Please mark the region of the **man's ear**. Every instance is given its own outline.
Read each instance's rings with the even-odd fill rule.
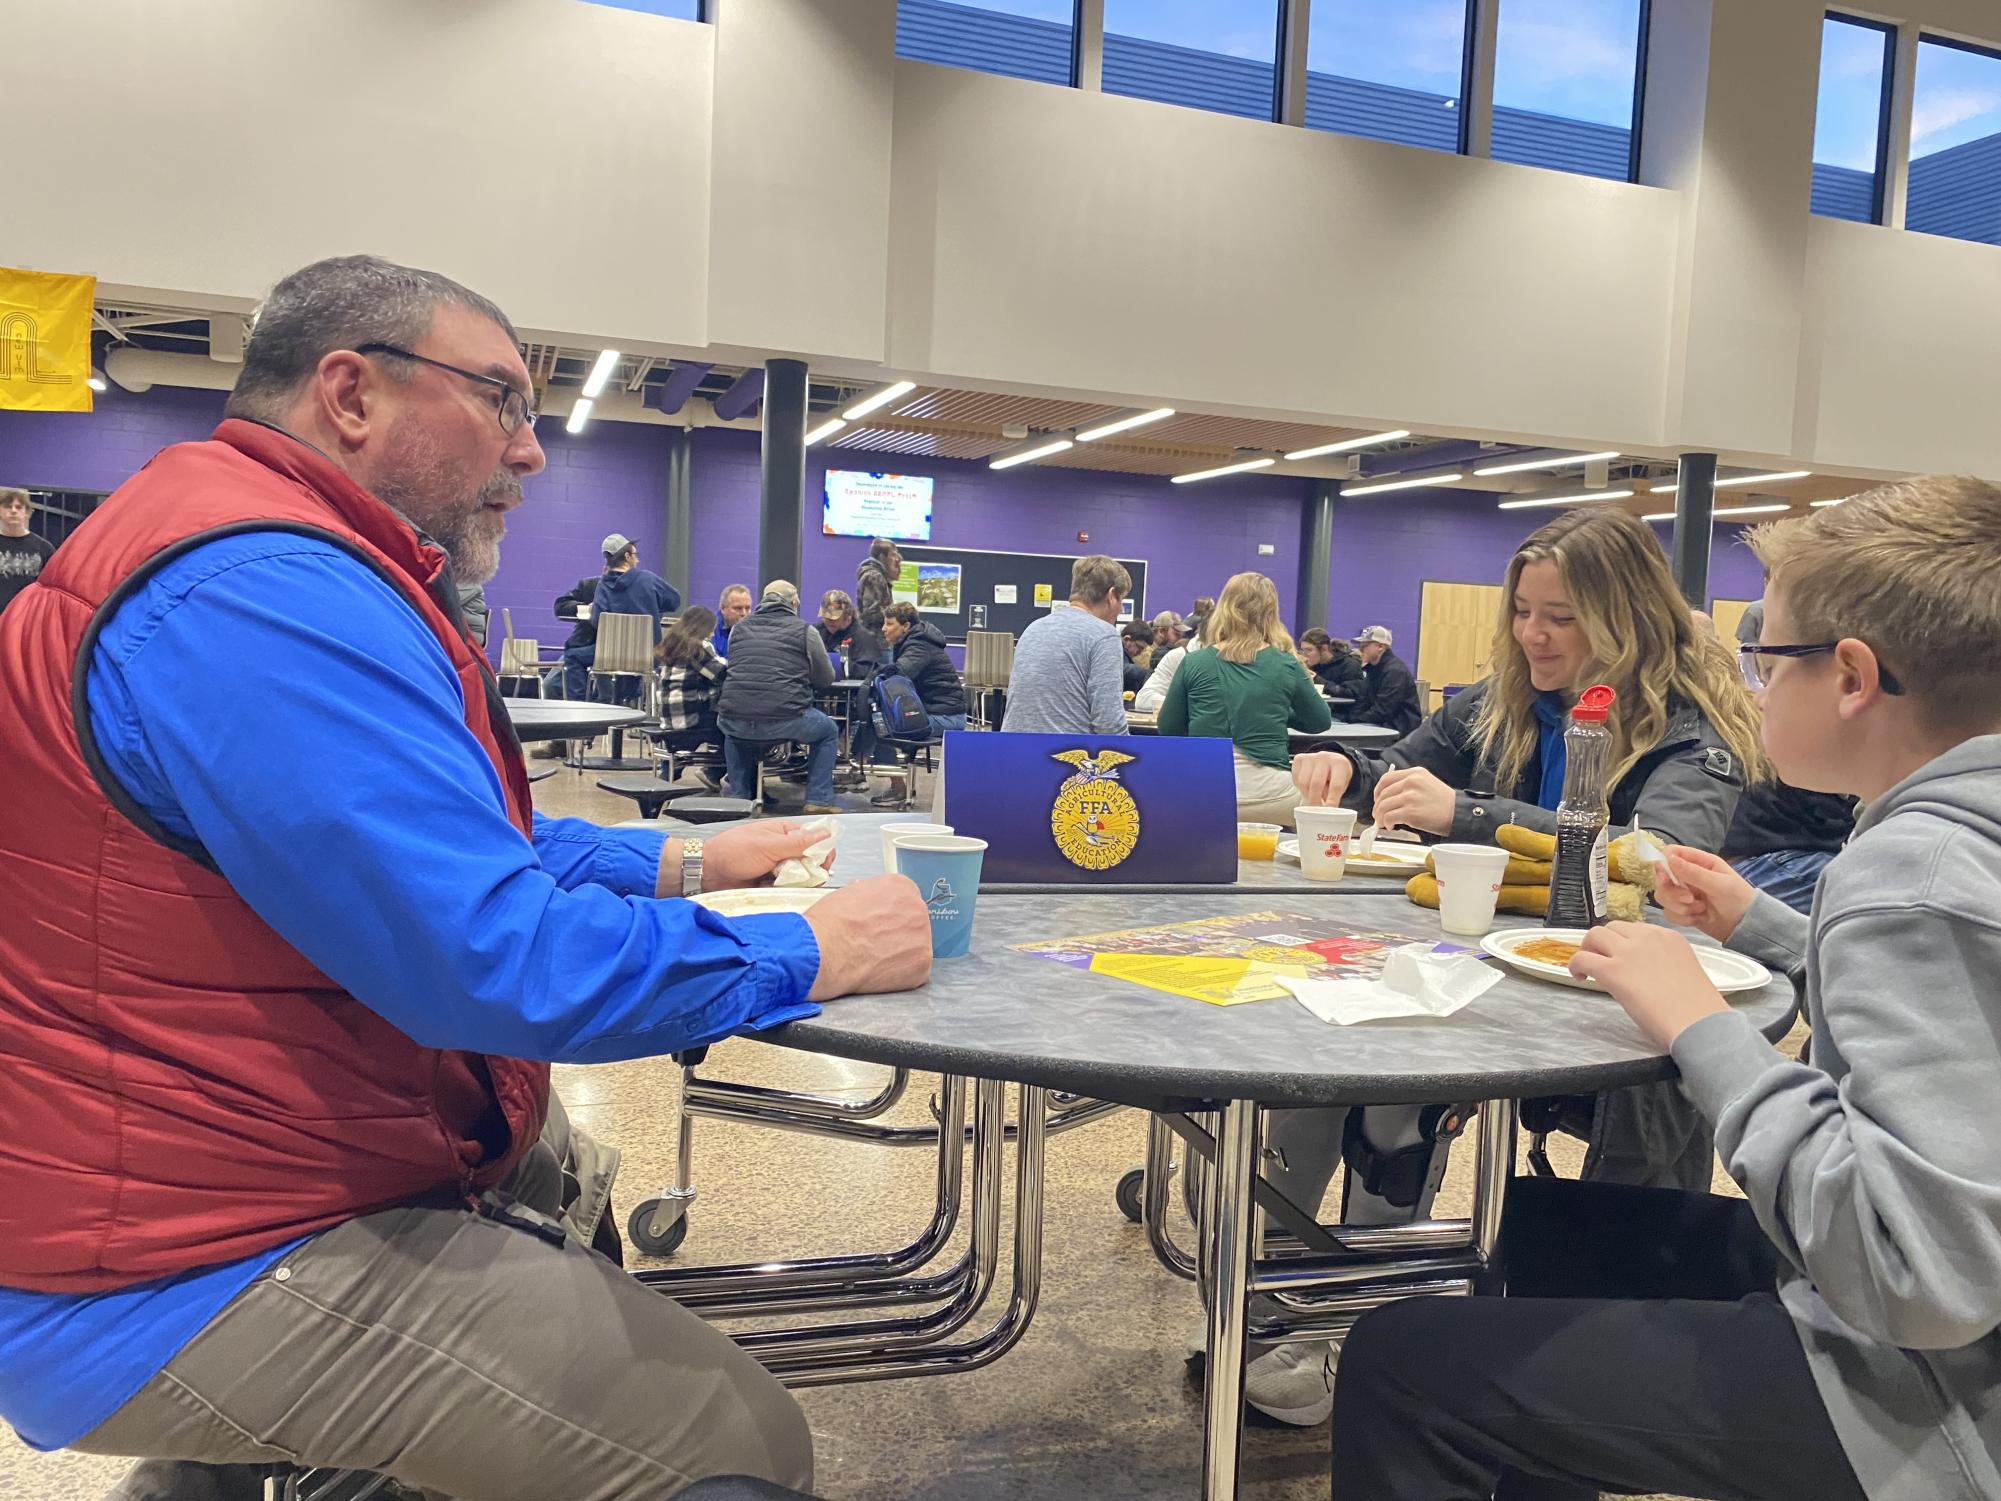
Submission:
[[[377,372],[362,355],[350,350],[336,350],[323,357],[313,376],[312,388],[319,417],[345,447],[360,447],[367,437],[372,421],[379,416]]]

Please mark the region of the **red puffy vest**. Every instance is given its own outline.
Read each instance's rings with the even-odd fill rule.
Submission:
[[[206,441],[167,448],[90,516],[0,617],[0,1080],[0,1286],[66,1293],[112,1288],[239,1258],[373,1210],[423,1198],[451,1199],[496,1183],[539,1132],[547,1106],[547,1066],[422,1047],[347,994],[270,929],[202,857],[140,827],[123,791],[94,768],[83,682],[96,629],[158,566],[222,529],[308,530],[350,551],[394,584],[448,652],[463,691],[466,724],[498,768],[511,821],[530,836],[526,771],[480,652],[431,591],[443,583],[444,555],[311,447],[258,423],[228,420]]]

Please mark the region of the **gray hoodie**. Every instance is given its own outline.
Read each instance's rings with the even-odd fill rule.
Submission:
[[[1810,920],[1761,894],[1730,945],[1804,979],[1812,1064],[1788,1062],[1735,1013],[1709,1017],[1685,1030],[1672,1049],[1688,1094],[1715,1124],[1719,1155],[1792,1269],[1780,1289],[1845,1452],[1871,1501],[2001,1501],[2001,1029],[2001,734],[1970,739],[1929,763],[1876,801],[1821,879]]]

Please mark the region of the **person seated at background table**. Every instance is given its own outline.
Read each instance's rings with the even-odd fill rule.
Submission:
[[[1293,642],[1280,622],[1278,593],[1272,579],[1253,571],[1232,576],[1205,624],[1205,649],[1186,658],[1168,687],[1157,725],[1162,734],[1223,737],[1232,741],[1238,817],[1291,827],[1301,794],[1290,773],[1289,728],[1318,734],[1331,726],[1330,708],[1293,652]]]
[[[1669,851],[1687,891],[1658,887],[1665,914],[1803,982],[1811,1060],[1776,1050],[1718,995],[1682,934],[1625,922],[1595,929],[1569,968],[1600,983],[1678,1068],[1683,1088],[1708,1119],[1742,1199],[1551,1180],[1517,1181],[1502,1220],[1506,1298],[1413,1298],[1364,1314],[1347,1338],[1333,1405],[1333,1501],[1416,1501],[1479,1496],[1562,1501],[1616,1491],[1776,1501],[1992,1501],[2001,1495],[2001,1160],[1991,1126],[2001,1071],[2001,489],[1980,480],[1937,478],[1896,483],[1751,536],[1772,571],[1760,642],[1748,647],[1762,678],[1763,742],[1788,783],[1866,803],[1854,840],[1827,867],[1810,921],[1699,849]]]
[[[1187,634],[1186,626],[1180,616],[1171,611],[1162,611],[1154,617],[1150,623],[1153,631],[1153,660],[1156,664],[1165,653],[1184,641]]]
[[[1134,693],[1144,685],[1151,672],[1152,630],[1150,625],[1136,622],[1124,626],[1121,631],[1121,645],[1125,660],[1122,669],[1122,687],[1124,692]]]
[[[602,539],[604,570],[600,577],[583,579],[554,603],[556,616],[578,621],[564,647],[564,696],[577,702],[589,697],[589,669],[594,665],[598,616],[605,614],[633,614],[647,616],[651,622],[651,638],[656,646],[661,632],[660,616],[677,611],[681,602],[678,591],[659,575],[638,566],[636,544],[616,531]],[[638,684],[627,686],[621,683],[617,691],[621,702],[632,702],[637,698]],[[589,618],[582,617],[583,607],[589,607]]]
[[[31,506],[29,491],[20,487],[0,486],[0,610],[36,577],[55,549],[53,545],[30,531]]]
[[[753,607],[752,591],[747,585],[736,583],[725,586],[719,595],[712,644],[717,656],[728,659],[730,634],[737,623],[750,613]]]
[[[718,724],[723,732],[730,793],[740,798],[754,798],[757,786],[756,770],[763,743],[793,742],[807,747],[806,812],[833,812],[833,775],[839,732],[830,717],[813,704],[813,696],[835,682],[832,665],[819,632],[800,618],[797,586],[783,579],[767,583],[758,607],[733,628],[729,669],[717,702]]]
[[[1406,735],[1417,728],[1425,716],[1409,667],[1392,650],[1393,635],[1387,627],[1379,625],[1366,628],[1355,640],[1356,654],[1362,666],[1362,680],[1355,693],[1356,703],[1346,714],[1351,723],[1379,725]]]
[[[1190,637],[1200,636],[1203,623],[1216,606],[1216,600],[1211,597],[1197,597],[1192,603],[1186,619],[1188,633]]]
[[[946,637],[910,603],[898,600],[887,608],[884,619],[884,634],[892,659],[876,668],[877,676],[896,674],[909,680],[922,702],[928,722],[928,738],[939,739],[948,731],[966,729],[968,703],[961,675],[948,656]],[[857,761],[896,765],[892,747],[882,741],[865,706],[853,733],[853,753]],[[872,804],[902,807],[907,796],[901,771],[892,774],[888,788],[871,798]]]
[[[816,836],[773,820],[702,843],[539,816],[490,670],[458,619],[455,584],[492,578],[509,513],[544,462],[516,332],[489,300],[437,274],[350,255],[285,276],[258,311],[221,424],[209,440],[170,446],[101,504],[0,619],[0,760],[9,774],[0,863],[0,1414],[33,1446],[145,1458],[116,1494],[128,1498],[261,1496],[260,1466],[282,1461],[383,1472],[410,1486],[457,1496],[655,1498],[702,1474],[742,1472],[808,1485],[812,1439],[794,1399],[713,1327],[566,1238],[555,1222],[561,1176],[532,1170],[554,1109],[547,1065],[657,1056],[808,1015],[830,996],[920,984],[929,969],[929,919],[907,880],[857,881],[805,914],[724,920],[681,894],[760,883]]]
[[[714,649],[712,633],[717,617],[705,607],[691,605],[664,634],[653,655],[660,678],[658,745],[678,753],[691,753],[720,742],[722,736],[717,724],[716,700],[728,667]],[[704,777],[713,788],[713,778]]]
[[[1301,658],[1322,690],[1330,694],[1355,699],[1357,706],[1368,690],[1364,664],[1349,648],[1347,642],[1334,639],[1324,628],[1312,627],[1301,633],[1299,639]]]
[[[1133,709],[1137,713],[1156,714],[1164,702],[1168,688],[1188,654],[1201,646],[1199,634],[1190,634],[1165,650],[1156,649],[1153,667],[1145,683],[1135,694]]]
[[[846,592],[837,588],[827,590],[821,598],[816,628],[836,669],[837,677],[869,678],[883,654],[875,641],[859,623],[854,602]]]
[[[1011,672],[1003,724],[1004,731],[1116,736],[1127,732],[1123,692],[1123,654],[1117,622],[1132,583],[1125,566],[1104,555],[1091,555],[1074,561],[1068,607],[1055,609],[1029,625],[1020,636]]]
[[[1777,781],[1751,785],[1743,794],[1719,854],[1755,887],[1768,892],[1801,913],[1810,912],[1815,888],[1825,867],[1844,846],[1856,825],[1855,799],[1842,795],[1808,791]]]
[[[1601,508],[1565,514],[1528,537],[1510,562],[1491,651],[1492,675],[1452,699],[1414,732],[1379,754],[1348,748],[1295,757],[1294,774],[1308,803],[1345,803],[1384,830],[1401,827],[1462,842],[1491,843],[1496,828],[1509,822],[1553,833],[1564,773],[1564,730],[1569,709],[1584,688],[1602,681],[1616,690],[1608,765],[1610,819],[1615,831],[1635,822],[1669,841],[1712,851],[1721,847],[1745,780],[1765,773],[1754,705],[1726,648],[1695,628],[1651,529],[1621,510]],[[1319,1205],[1344,1155],[1350,1166],[1341,1220],[1352,1223],[1395,1223],[1427,1215],[1448,1155],[1413,1107],[1379,1106],[1360,1111],[1300,1110],[1276,1113],[1267,1136],[1279,1159],[1269,1179],[1309,1212]],[[1700,1188],[1709,1182],[1711,1138],[1698,1113],[1669,1085],[1643,1085],[1578,1102],[1592,1120],[1585,1175],[1598,1180]],[[1260,1354],[1247,1374],[1247,1397],[1272,1416],[1292,1411],[1316,1421],[1327,1411],[1326,1349],[1308,1341]],[[1380,1194],[1362,1188],[1355,1165],[1385,1186]]]

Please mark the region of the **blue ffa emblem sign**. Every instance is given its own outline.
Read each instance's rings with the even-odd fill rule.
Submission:
[[[1060,854],[1073,865],[1091,871],[1109,870],[1124,861],[1136,849],[1140,832],[1140,811],[1129,791],[1120,782],[1117,766],[1135,760],[1130,754],[1108,750],[1093,754],[1081,748],[1054,753],[1054,758],[1077,768],[1059,787],[1051,808],[1051,829]]]

